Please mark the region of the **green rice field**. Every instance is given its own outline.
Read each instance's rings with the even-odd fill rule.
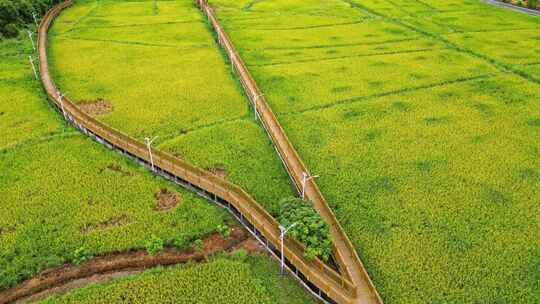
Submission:
[[[226,61],[226,57],[222,55],[203,16],[190,0],[172,1],[160,1],[154,6],[152,1],[129,2],[108,0],[104,1],[79,1],[58,18],[50,33],[50,52],[54,78],[60,88],[76,102],[83,103],[100,99],[107,100],[112,106],[112,112],[96,116],[100,120],[139,139],[157,136],[156,146],[203,168],[213,171],[217,169],[229,180],[241,186],[272,212],[277,212],[279,200],[293,194],[287,175],[262,128],[255,123],[254,116],[240,85],[236,82]]]
[[[540,18],[471,0],[208,0],[288,136],[312,174],[319,175],[317,183],[358,252],[384,303],[476,303],[540,303]],[[191,0],[76,0],[55,21],[49,33],[49,58],[53,79],[64,94],[97,119],[143,142],[146,137],[157,138],[153,145],[242,187],[275,216],[282,200],[295,192],[274,148],[260,124],[208,22]],[[194,241],[233,223],[232,216],[209,202],[154,175],[131,160],[96,143],[65,122],[48,101],[27,60],[34,52],[24,32],[17,38],[0,40],[0,292],[47,269],[76,261],[80,252],[90,256],[145,248],[149,240],[158,238],[168,245],[193,246]],[[279,275],[279,265],[264,255],[235,251],[195,263],[153,269],[43,298],[40,303],[307,303],[314,301],[291,277]],[[157,195],[165,190],[179,200],[172,208],[160,211]]]
[[[301,156],[314,174],[319,174],[318,183],[356,247],[385,303],[534,303],[540,301],[540,216],[540,103],[540,35],[540,19],[473,1],[354,0],[252,1],[210,0],[219,18]]]
[[[0,128],[2,136],[0,140],[0,192],[2,197],[0,207],[0,292],[44,270],[75,261],[79,250],[90,256],[143,248],[149,240],[156,237],[180,247],[190,247],[193,241],[217,230],[221,226],[233,220],[225,211],[189,192],[150,174],[148,170],[95,142],[64,122],[62,117],[50,105],[38,82],[34,78],[27,58],[32,52],[30,41],[22,39],[0,41],[0,57],[9,59],[0,61]],[[237,255],[225,255],[214,261],[201,265],[190,264],[171,268],[150,270],[148,274],[132,277],[106,287],[108,297],[104,298],[99,285],[91,285],[86,289],[77,290],[74,301],[71,295],[53,297],[45,302],[99,302],[110,303],[121,298],[126,284],[131,288],[126,293],[134,299],[147,303],[189,294],[189,287],[196,286],[205,292],[196,300],[200,303],[214,303],[231,298],[245,299],[255,303],[260,299],[267,303],[310,303],[312,299],[289,277],[280,277],[277,270],[278,266],[266,256]],[[179,198],[179,205],[167,210],[158,210],[156,196],[163,188]],[[215,288],[226,281],[230,293],[216,293]],[[162,292],[172,286],[176,287],[167,296]],[[144,288],[158,283],[161,289],[154,287],[144,292]],[[207,279],[216,279],[215,285],[208,285]],[[236,285],[245,287],[231,290]]]
[[[145,169],[124,157],[101,146],[66,124],[50,105],[33,75],[27,60],[31,50],[30,41],[13,40],[0,43],[0,53],[10,59],[7,64],[1,63],[3,73],[0,85],[0,96],[3,101],[0,105],[0,124],[3,135],[0,150],[0,191],[2,198],[0,209],[0,289],[6,288],[42,270],[71,261],[76,250],[81,247],[93,255],[144,247],[144,243],[154,235],[165,240],[184,239],[187,246],[191,240],[212,232],[230,218],[224,211],[188,192],[152,175]],[[182,201],[176,208],[165,211],[157,211],[155,194],[164,188],[178,195]]]

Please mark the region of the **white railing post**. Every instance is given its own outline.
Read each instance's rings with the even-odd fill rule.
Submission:
[[[281,254],[281,274],[283,274],[284,270],[284,237],[288,230],[289,230],[295,226],[297,225],[297,223],[293,223],[287,228],[281,225],[279,225],[280,233],[280,240],[281,246],[280,250]]]
[[[151,139],[148,137],[145,138],[146,143],[150,159],[151,167],[152,171],[156,172],[155,171],[155,170],[151,145],[153,142],[158,136],[155,136],[155,137]]]

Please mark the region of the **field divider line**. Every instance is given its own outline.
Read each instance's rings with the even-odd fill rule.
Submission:
[[[222,26],[215,15],[212,7],[208,5],[207,0],[196,0],[198,6],[206,15],[217,35],[218,42],[224,49],[233,67],[236,71],[248,97],[252,104],[254,109],[280,157],[294,184],[299,192],[305,187],[305,197],[312,202],[315,208],[324,220],[329,224],[334,246],[334,254],[338,263],[356,288],[356,296],[352,299],[353,303],[381,304],[382,300],[369,276],[352,243],[347,236],[313,179],[310,179],[304,183],[304,174],[310,173],[289,139],[248,70]]]
[[[42,85],[49,99],[66,120],[70,122],[82,132],[110,149],[115,150],[147,167],[152,169],[153,173],[164,177],[180,186],[186,188],[228,210],[267,249],[273,257],[279,257],[280,237],[279,222],[267,212],[264,208],[240,187],[210,173],[170,154],[154,148],[149,149],[144,143],[109,126],[87,114],[61,93],[55,85],[49,70],[47,51],[47,39],[48,31],[54,19],[66,8],[73,4],[73,0],[68,0],[56,5],[48,11],[42,20],[38,30],[38,49],[40,68],[40,77]],[[317,258],[309,259],[304,256],[305,246],[292,238],[284,238],[284,255],[286,268],[294,278],[298,279],[303,287],[324,303],[356,303],[357,287],[350,280],[333,269]]]
[[[500,74],[504,74],[504,72],[497,72],[493,73],[490,73],[474,76],[445,81],[412,87],[368,95],[362,96],[355,96],[345,99],[338,100],[334,102],[327,104],[309,107],[295,111],[285,112],[279,113],[284,116],[303,114],[303,113],[314,112],[359,102],[384,97],[409,93],[424,90],[437,88],[484,79],[490,78]]]
[[[302,30],[306,30],[323,28],[343,26],[350,25],[358,24],[366,22],[367,20],[371,20],[374,18],[370,17],[364,17],[359,20],[347,22],[330,24],[325,24],[309,26],[301,27],[279,28],[273,28],[267,27],[269,28],[260,27],[250,28],[247,30],[254,31],[283,31]],[[235,30],[236,28],[234,27],[229,29],[231,30]],[[238,29],[245,29],[242,27],[238,27]]]
[[[248,64],[247,67],[262,67],[283,65],[300,64],[305,63],[318,62],[347,59],[368,57],[387,56],[405,54],[446,50],[449,48],[441,47],[439,48],[428,48],[405,50],[397,51],[393,51],[373,53],[369,54],[370,53],[359,54],[344,56],[335,56],[304,59],[300,59],[295,61],[285,61],[272,63],[262,64]]]
[[[76,40],[94,42],[121,44],[141,46],[156,47],[170,48],[183,49],[185,50],[190,49],[198,49],[209,48],[210,45],[201,44],[181,45],[171,45],[165,44],[149,43],[133,41],[125,40],[100,39],[94,38],[87,38],[65,35],[58,38],[64,40]]]

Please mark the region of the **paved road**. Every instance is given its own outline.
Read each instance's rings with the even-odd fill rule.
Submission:
[[[514,5],[494,0],[481,0],[485,3],[491,4],[497,6],[507,8],[516,11],[524,13],[535,16],[539,16],[540,18],[540,11]]]

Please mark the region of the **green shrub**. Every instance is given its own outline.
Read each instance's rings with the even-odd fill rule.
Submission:
[[[159,252],[164,248],[164,241],[160,238],[155,236],[151,236],[153,237],[148,241],[145,244],[146,251],[151,255],[155,255]]]
[[[235,251],[230,255],[233,260],[240,261],[245,261],[248,257],[248,253],[247,251],[243,249],[240,249]]]
[[[72,263],[76,265],[79,265],[87,261],[92,258],[92,256],[88,250],[84,247],[79,247],[74,251],[72,259]]]
[[[225,224],[221,225],[218,225],[217,230],[217,232],[221,234],[222,236],[226,238],[230,237],[231,231],[231,229]]]
[[[0,0],[0,36],[9,37],[15,37],[18,33],[20,28],[24,27],[27,24],[33,23],[32,12],[40,15],[44,14],[49,7],[59,2],[59,0]]]
[[[328,260],[332,251],[332,244],[328,225],[314,209],[311,203],[298,198],[287,198],[281,201],[281,209],[279,217],[280,224],[285,227],[289,227],[295,224],[287,233],[306,246],[305,255],[308,258],[320,257],[324,261]]]
[[[196,239],[193,243],[193,247],[197,250],[202,250],[204,246],[204,244],[203,240],[200,239]]]
[[[175,237],[172,241],[172,245],[179,250],[184,251],[184,250],[188,250],[190,248],[191,240],[190,238],[185,235],[182,234]]]

